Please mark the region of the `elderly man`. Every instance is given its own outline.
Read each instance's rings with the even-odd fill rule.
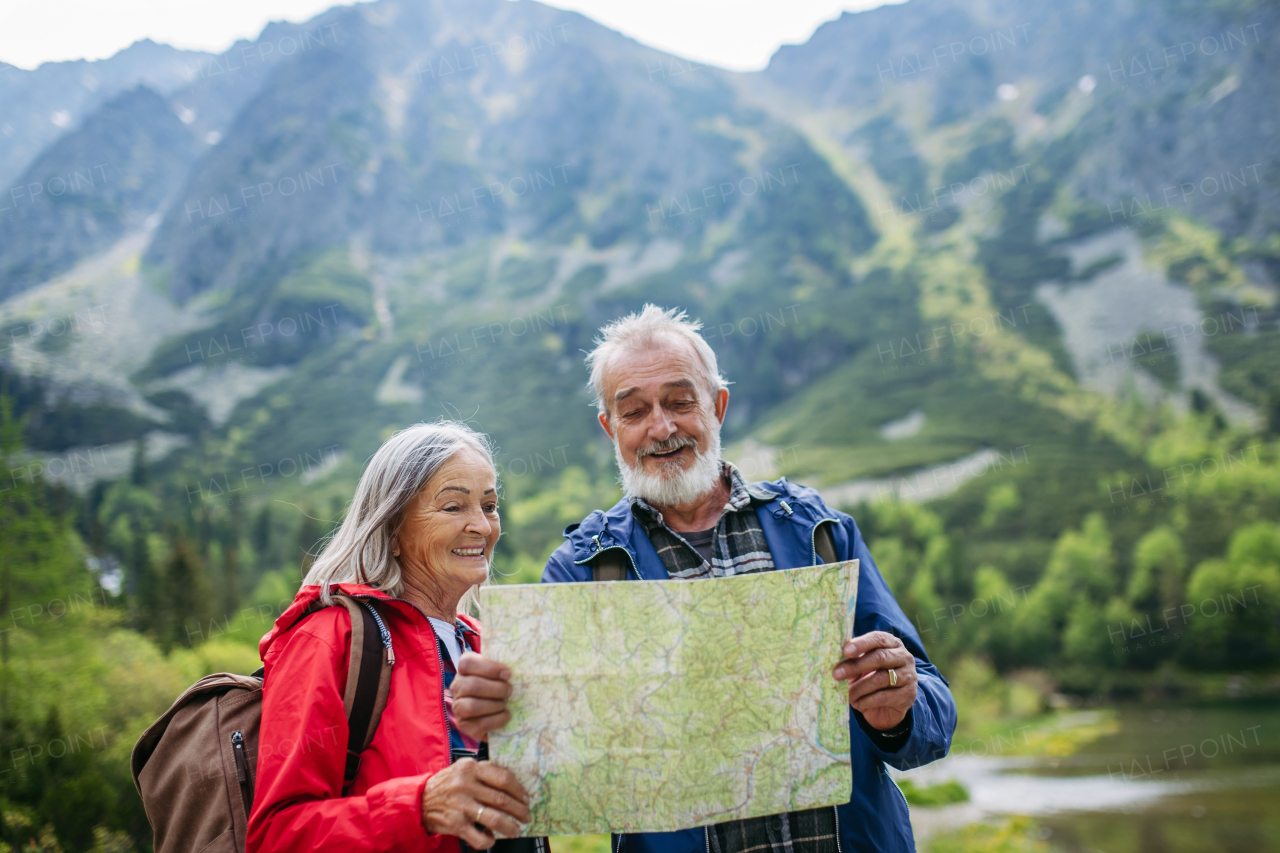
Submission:
[[[852,518],[826,506],[814,490],[785,481],[746,483],[733,465],[720,459],[720,430],[730,397],[713,351],[682,312],[649,306],[607,326],[587,358],[601,426],[613,442],[626,497],[607,511],[598,510],[565,531],[566,540],[549,558],[542,581],[656,580],[722,577],[850,559],[861,560],[854,637],[846,642],[832,676],[848,683],[852,737],[852,798],[847,804],[674,832],[615,836],[615,850],[720,853],[772,850],[794,853],[915,850],[906,801],[884,769],[886,763],[900,769],[919,766],[947,754],[957,715],[946,681],[929,661],[919,638],[878,571]],[[463,662],[453,690],[459,725],[481,735],[505,724],[507,687],[499,679],[501,667],[475,655]]]

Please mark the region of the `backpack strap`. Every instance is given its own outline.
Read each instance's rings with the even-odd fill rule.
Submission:
[[[627,567],[627,560],[621,548],[610,548],[600,552],[591,562],[592,580],[596,582],[615,581],[622,581],[626,579]]]
[[[833,537],[829,527],[832,522],[824,521],[818,523],[814,533],[814,543],[816,552],[825,565],[838,562],[835,550]]]
[[[394,658],[389,635],[374,605],[343,594],[335,594],[332,599],[347,609],[351,616],[351,645],[344,703],[349,725],[344,774],[343,795],[347,793],[358,772],[362,752],[372,740],[387,702],[391,670]]]

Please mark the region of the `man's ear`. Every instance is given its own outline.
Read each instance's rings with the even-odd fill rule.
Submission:
[[[729,392],[727,388],[721,388],[716,394],[714,408],[718,422],[722,424],[726,415],[729,396]]]
[[[616,440],[611,425],[608,412],[598,414],[598,420],[604,430],[611,440]]]

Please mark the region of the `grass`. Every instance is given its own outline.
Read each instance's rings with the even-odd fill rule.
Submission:
[[[586,835],[582,836],[556,836],[549,839],[551,850],[555,853],[611,853],[610,836],[606,835]]]
[[[918,786],[909,779],[903,779],[898,782],[898,786],[909,804],[921,806],[937,806],[946,805],[968,801],[970,797],[968,790],[959,782],[955,780],[950,780],[934,785]]]

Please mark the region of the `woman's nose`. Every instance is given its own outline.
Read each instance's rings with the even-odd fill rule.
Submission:
[[[486,515],[482,509],[478,509],[468,514],[468,522],[465,528],[466,530],[480,533],[486,537],[492,531],[492,522]]]

